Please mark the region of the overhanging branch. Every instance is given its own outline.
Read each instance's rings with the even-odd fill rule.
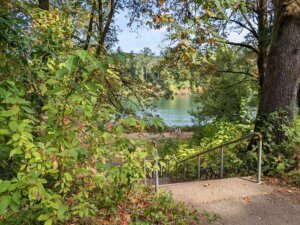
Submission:
[[[231,45],[238,46],[242,47],[247,48],[253,51],[257,54],[259,53],[257,49],[254,47],[248,44],[244,43],[239,43],[227,41],[217,41],[219,42]]]
[[[249,76],[255,79],[258,79],[258,77],[248,72],[244,71],[239,71],[225,70],[218,70],[217,73],[226,73],[239,74],[243,74],[247,76]]]

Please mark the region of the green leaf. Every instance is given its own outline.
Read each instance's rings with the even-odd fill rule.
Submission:
[[[64,216],[64,214],[67,210],[67,207],[63,205],[60,205],[57,212],[58,219],[63,220]]]
[[[70,82],[70,86],[74,88],[79,94],[83,94],[83,90],[82,92],[81,88],[76,82],[72,81]]]
[[[52,225],[52,219],[51,218],[49,219],[46,221],[45,221],[44,225]]]
[[[73,72],[73,70],[74,70],[77,65],[78,67],[79,57],[77,56],[72,56],[69,58],[68,59],[65,64],[65,68],[67,69],[69,73]]]
[[[1,196],[0,199],[0,214],[3,214],[6,210],[11,200],[11,197],[7,195],[3,195],[5,196]]]
[[[10,153],[10,157],[14,156],[15,155],[19,155],[23,153],[20,148],[17,148],[13,149]]]
[[[19,205],[21,202],[21,194],[18,192],[14,192],[12,196],[12,201]]]
[[[46,83],[52,85],[56,84],[59,82],[56,80],[51,78],[47,80]]]
[[[111,134],[107,132],[104,132],[102,136],[105,142],[107,142],[110,138],[111,140]]]
[[[51,216],[50,214],[42,214],[36,219],[39,221],[44,221],[48,220]]]
[[[88,56],[88,52],[84,50],[77,50],[76,53],[77,57],[78,55],[82,61],[85,62]]]
[[[10,131],[7,129],[0,129],[0,135],[10,135]]]
[[[41,92],[42,96],[43,95],[47,92],[47,88],[45,84],[43,84],[40,86]]]
[[[6,180],[0,183],[0,193],[2,193],[6,191],[10,188],[11,184],[11,182]]]
[[[9,203],[10,208],[15,212],[18,212],[20,207],[19,205],[12,201]]]
[[[72,181],[73,179],[70,173],[66,173],[64,174],[67,181]]]
[[[0,96],[1,98],[5,98],[6,96],[6,90],[2,88],[0,88]]]
[[[95,83],[91,82],[90,82],[86,84],[86,87],[92,92],[96,93],[97,91],[97,87]]]

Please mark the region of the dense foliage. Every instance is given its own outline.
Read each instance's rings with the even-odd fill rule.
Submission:
[[[167,224],[170,220],[184,224],[191,213],[181,214],[185,212],[184,206],[179,208],[168,196],[155,196],[147,190],[140,193],[138,201],[147,196],[143,206],[135,208],[136,212],[132,212],[132,219],[118,211],[119,207],[129,201],[132,192],[145,176],[144,169],[144,160],[146,156],[151,156],[155,149],[151,144],[130,140],[123,133],[131,128],[144,129],[146,125],[157,124],[156,120],[149,117],[141,120],[129,115],[124,118],[122,101],[131,98],[145,98],[152,91],[141,82],[139,77],[132,76],[128,70],[125,57],[121,54],[112,54],[94,55],[92,51],[85,50],[70,37],[74,34],[74,28],[78,28],[78,24],[68,17],[68,9],[54,6],[51,11],[44,11],[27,2],[19,2],[20,5],[9,4],[7,8],[1,8],[0,15],[1,38],[0,43],[1,58],[0,99],[0,195],[0,224],[58,224],[65,223],[88,224],[100,222],[110,224],[124,221]],[[157,208],[157,202],[163,202],[164,212]],[[148,170],[152,170],[152,164],[147,164]]]
[[[145,163],[145,159],[158,159],[156,143],[130,139],[126,137],[127,132],[152,128],[163,130],[161,120],[143,114],[138,117],[123,105],[129,101],[141,108],[148,105],[150,98],[163,94],[170,96],[175,93],[196,94],[196,101],[202,105],[192,113],[197,123],[193,139],[187,144],[170,140],[159,144],[160,157],[182,159],[195,153],[247,134],[254,129],[264,135],[263,173],[267,175],[290,175],[299,185],[299,133],[299,122],[295,122],[296,115],[295,104],[300,81],[296,66],[288,73],[277,70],[275,58],[270,57],[271,66],[266,63],[268,47],[275,56],[281,44],[290,44],[287,49],[293,49],[293,45],[279,36],[285,31],[282,23],[274,24],[289,15],[292,24],[299,19],[299,15],[290,9],[293,1],[272,5],[269,1],[264,0],[257,4],[247,1],[218,0],[204,1],[151,1],[101,0],[65,1],[43,0],[37,1],[5,0],[0,3],[0,224],[7,224],[171,224],[192,224],[197,222],[194,218],[196,214],[185,209],[183,205],[174,203],[171,197],[164,194],[154,195],[149,189],[141,188],[141,182],[148,172],[159,169],[157,165]],[[146,22],[149,27],[157,29],[165,26],[172,44],[158,58],[147,48],[137,54],[113,50],[117,40],[115,18],[116,13],[126,10],[130,15],[130,24]],[[231,146],[226,149],[225,174],[229,176],[252,174],[256,172],[257,159],[256,148],[251,141]],[[204,156],[202,165],[205,179],[219,177],[220,158],[212,153]],[[238,33],[247,30],[243,43],[234,43],[229,40],[230,29]],[[195,178],[197,161],[190,163],[187,173],[190,178]],[[277,89],[273,84],[282,84],[275,79],[283,75],[289,79],[281,79],[288,85]],[[254,120],[260,96],[264,96],[260,102],[259,116]],[[274,70],[278,76],[265,76]],[[271,95],[277,96],[277,101],[269,101]],[[288,97],[292,93],[292,97],[281,98],[280,93]],[[272,24],[277,28],[271,33]],[[273,15],[280,17],[274,22]],[[263,86],[265,77],[269,82]]]

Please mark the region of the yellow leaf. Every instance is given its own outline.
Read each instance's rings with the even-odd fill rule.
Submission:
[[[210,16],[213,17],[216,15],[209,9],[204,9],[205,13]]]
[[[56,160],[52,162],[53,168],[56,169],[58,168],[58,162]]]

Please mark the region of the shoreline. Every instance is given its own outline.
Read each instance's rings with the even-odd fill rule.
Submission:
[[[159,133],[145,132],[135,132],[126,134],[127,137],[131,139],[162,139],[173,138],[171,139],[180,138],[192,138],[193,134],[193,132],[191,131],[182,131],[180,135],[174,132],[163,132]]]

